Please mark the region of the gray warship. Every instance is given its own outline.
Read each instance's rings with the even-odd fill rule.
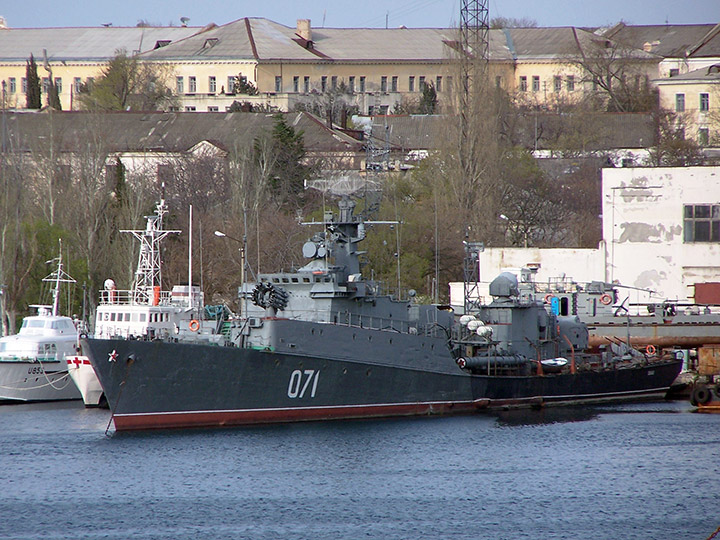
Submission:
[[[220,426],[299,421],[466,413],[510,407],[535,407],[657,398],[662,398],[680,370],[682,361],[672,356],[657,357],[629,348],[621,354],[610,351],[588,354],[588,328],[574,316],[562,317],[548,312],[542,303],[521,297],[515,276],[503,274],[491,284],[492,303],[469,310],[459,319],[448,306],[426,305],[381,294],[377,283],[363,275],[358,247],[372,223],[354,215],[355,203],[346,196],[339,201],[339,214],[326,213],[322,222],[308,223],[323,228],[302,246],[307,263],[296,271],[260,274],[256,282],[240,284],[241,315],[223,324],[221,340],[190,341],[147,335],[123,335],[83,339],[80,344],[92,363],[109,405],[116,430]]]

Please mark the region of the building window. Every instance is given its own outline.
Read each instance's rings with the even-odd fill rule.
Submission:
[[[309,93],[310,91],[310,77],[308,76],[304,76],[303,83],[303,89],[304,93]]]
[[[383,92],[387,92],[387,76],[381,76],[380,91]]]
[[[209,93],[216,93],[217,90],[216,85],[217,85],[216,78],[215,76],[209,76],[208,83]]]
[[[337,87],[337,76],[332,76],[331,79],[331,87],[334,91]]]
[[[502,76],[499,76],[499,75],[495,77],[495,84],[496,88],[501,88],[502,86]]]
[[[398,76],[392,76],[391,81],[391,91],[393,92],[397,92],[398,90]]]
[[[700,128],[698,134],[698,144],[703,147],[708,146],[709,138],[709,132],[708,128]]]
[[[43,77],[42,80],[42,91],[45,95],[49,92],[49,88],[50,82],[48,77]]]
[[[561,76],[554,76],[553,80],[554,92],[558,92],[557,93],[561,92],[562,88],[562,80]]]
[[[408,91],[410,92],[414,92],[415,90],[415,77],[413,76],[409,76],[408,83]]]
[[[185,109],[186,112],[192,112],[196,111],[196,107],[194,106],[186,106]]]
[[[675,108],[676,112],[684,112],[685,110],[685,94],[681,93],[679,93],[675,95]]]
[[[321,92],[325,92],[327,88],[327,76],[322,76],[321,79]]]
[[[58,94],[62,93],[62,78],[60,77],[56,77],[54,80],[54,84],[57,89]]]
[[[293,76],[293,92],[298,93],[299,91],[299,76]]]
[[[355,76],[351,76],[349,77],[349,81],[348,88],[350,93],[354,93],[355,91]]]
[[[436,91],[438,92],[442,92],[442,78],[441,76],[437,76],[436,79]]]
[[[82,91],[82,82],[80,77],[75,77],[73,80],[73,89],[75,93],[78,93]]]
[[[419,83],[419,91],[423,91],[425,87],[425,76],[420,76],[418,81]]]
[[[195,76],[191,76],[190,75],[188,83],[189,82],[188,87],[189,93],[196,93],[197,89],[196,82],[196,78]]]
[[[236,79],[235,76],[228,76],[227,79],[227,93],[230,94],[234,94],[234,90],[235,82]]]
[[[208,112],[218,112],[218,107],[216,106],[208,106]]]
[[[24,77],[22,77],[21,80],[21,92],[25,94],[27,93],[27,79]]]
[[[684,205],[684,239],[685,243],[701,242],[720,242],[720,205]]]
[[[572,75],[566,77],[566,88],[568,92],[571,92],[575,90],[575,77]]]
[[[520,76],[519,81],[519,91],[523,92],[527,91],[527,77],[525,76]]]
[[[282,76],[275,76],[275,92],[282,92]]]
[[[540,90],[540,80],[539,76],[533,76],[532,79],[532,92],[536,92]]]
[[[679,69],[677,68],[671,68],[669,71],[669,77],[674,77],[679,75]]]
[[[181,76],[177,76],[176,79],[176,91],[179,95],[184,93],[184,78]]]
[[[12,94],[16,93],[17,89],[16,88],[16,78],[12,77],[10,78],[9,79],[9,92]]]
[[[365,76],[361,76],[360,79],[360,92],[365,92],[366,88],[366,78]]]
[[[698,109],[702,112],[707,112],[709,109],[709,94],[707,93],[701,93],[700,96],[700,109]]]

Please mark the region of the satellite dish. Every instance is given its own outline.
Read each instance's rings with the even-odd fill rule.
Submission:
[[[187,24],[190,20],[190,18],[184,16],[180,18],[180,23],[181,21],[182,26],[187,26]]]

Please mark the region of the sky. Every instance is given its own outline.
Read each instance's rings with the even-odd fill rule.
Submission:
[[[221,25],[244,17],[263,17],[294,28],[298,18],[309,18],[313,27],[439,27],[458,26],[461,0],[306,0],[302,1],[282,0],[251,1],[203,0],[113,0],[59,2],[55,0],[34,0],[29,4],[11,0],[0,0],[0,14],[11,28],[93,26],[110,23],[114,26],[135,26],[141,21],[161,26],[179,25],[181,17],[189,18],[188,26],[204,26],[210,23]],[[541,26],[582,26],[590,27],[610,25],[621,20],[635,25],[713,23],[720,23],[720,0],[488,0],[489,17],[529,18]]]

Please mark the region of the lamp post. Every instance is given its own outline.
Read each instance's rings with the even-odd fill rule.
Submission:
[[[215,236],[223,238],[227,238],[231,240],[240,244],[239,250],[241,255],[241,286],[243,289],[243,296],[242,311],[241,315],[247,316],[247,311],[245,303],[246,301],[246,297],[244,289],[245,281],[245,271],[246,261],[245,257],[246,249],[246,236],[244,235],[242,240],[233,237],[221,231],[217,230],[213,232]]]

